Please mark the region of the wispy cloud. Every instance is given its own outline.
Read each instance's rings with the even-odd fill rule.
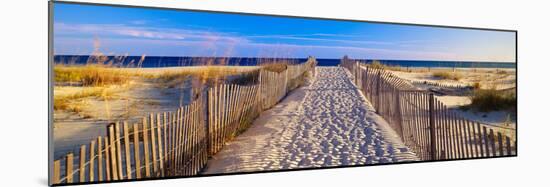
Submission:
[[[439,51],[417,51],[411,50],[389,49],[366,47],[341,46],[335,45],[306,45],[284,44],[256,43],[250,43],[246,45],[256,48],[275,49],[279,49],[292,50],[297,52],[300,51],[310,51],[312,52],[329,51],[334,54],[335,53],[340,53],[342,56],[347,54],[353,56],[360,58],[376,58],[380,59],[387,58],[387,56],[393,56],[397,59],[431,59],[436,58],[452,60],[450,59],[455,59],[460,56],[454,53]]]
[[[113,53],[148,54],[162,55],[203,56],[221,55],[228,56],[254,56],[265,57],[283,55],[298,57],[303,57],[309,55],[315,55],[321,58],[333,58],[337,56],[349,55],[358,58],[364,58],[385,59],[389,57],[396,59],[412,59],[477,60],[489,57],[484,56],[475,56],[459,55],[447,49],[440,49],[443,51],[435,51],[424,46],[436,44],[437,41],[416,40],[386,41],[364,40],[359,36],[355,35],[314,33],[310,34],[280,35],[244,35],[240,33],[222,32],[211,31],[203,28],[171,28],[149,27],[138,24],[76,24],[56,23],[54,26],[56,54],[89,54],[93,49],[93,38],[98,37],[102,44],[102,50]],[[422,47],[420,51],[418,46]]]
[[[365,35],[360,35],[344,34],[340,34],[324,33],[315,33],[310,35],[316,36],[320,36],[337,37],[343,37],[350,38],[365,37]]]
[[[249,39],[262,38],[276,39],[285,40],[293,40],[308,41],[331,42],[336,42],[341,44],[370,45],[379,45],[396,46],[400,46],[402,47],[429,43],[428,41],[422,40],[415,40],[385,41],[369,40],[365,40],[361,38],[357,35],[350,35],[328,34],[304,34],[300,35],[258,35],[248,36]],[[326,36],[330,36],[332,38],[327,38]],[[352,39],[350,37],[356,37]]]
[[[228,35],[225,33],[204,31],[185,29],[163,28],[158,28],[139,26],[133,26],[121,24],[74,24],[56,23],[54,26],[54,33],[61,36],[79,34],[107,37],[131,37],[147,39],[181,40],[187,39],[190,40],[218,40],[238,42],[246,40],[245,38],[236,36]]]
[[[139,25],[144,25],[149,22],[146,20],[133,20],[129,22],[130,24]]]
[[[262,38],[279,39],[292,40],[313,41],[334,42],[344,43],[357,44],[366,44],[387,45],[392,45],[397,43],[388,42],[376,41],[356,40],[333,39],[329,38],[324,38],[306,37],[302,37],[307,35],[257,35],[255,36],[250,36],[247,38]],[[316,36],[314,35],[308,35],[310,36]]]
[[[86,35],[90,36],[87,40],[91,40],[91,36],[95,37],[99,37],[106,48],[108,45],[121,46],[135,46],[139,44],[141,46],[153,45],[166,50],[170,47],[188,48],[191,46],[198,48],[204,48],[210,51],[223,50],[228,50],[222,45],[226,45],[239,51],[239,48],[247,48],[247,50],[258,51],[253,48],[260,48],[264,51],[276,51],[280,50],[293,51],[305,51],[313,49],[320,50],[360,51],[366,54],[380,53],[405,55],[410,56],[421,52],[392,49],[387,49],[372,47],[369,48],[360,46],[387,46],[385,47],[411,45],[424,41],[381,41],[361,40],[359,35],[336,34],[324,33],[301,34],[287,35],[247,35],[242,36],[237,33],[219,32],[215,32],[202,29],[161,28],[157,27],[147,27],[143,25],[148,22],[144,20],[134,20],[134,25],[118,24],[78,24],[56,23],[54,26],[56,37],[61,43],[72,46],[77,46],[79,42],[82,44],[90,42],[83,39],[77,40],[68,36],[75,35],[79,36]],[[449,56],[449,54],[423,51],[421,54],[426,55]],[[285,41],[296,40],[298,44],[290,44]],[[267,39],[271,42],[266,43],[260,39]],[[299,41],[309,41],[308,43]]]
[[[231,56],[247,56],[270,57],[276,57],[288,55],[293,56],[305,56],[315,54],[331,54],[348,55],[358,58],[376,58],[380,59],[392,56],[398,59],[431,59],[435,58],[446,59],[458,58],[456,54],[446,52],[434,51],[421,51],[379,48],[375,47],[357,47],[346,45],[295,44],[279,43],[264,43],[246,39],[242,40],[236,40],[224,39],[219,39],[214,35],[209,37],[201,36],[204,40],[184,40],[160,39],[153,37],[127,38],[105,38],[101,39],[103,50],[118,54],[119,53],[167,55],[196,56],[210,56],[214,55]],[[72,50],[78,48],[80,54],[88,54],[92,49],[92,40],[87,38],[81,38],[59,37],[56,42],[60,47],[56,48],[57,54],[70,54]],[[319,56],[319,58],[333,58],[328,56]],[[127,46],[142,46],[138,49]]]

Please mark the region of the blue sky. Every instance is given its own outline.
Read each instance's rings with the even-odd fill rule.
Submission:
[[[515,62],[515,33],[509,32],[460,29],[401,25],[293,18],[185,11],[68,4],[56,3],[54,9],[54,54],[59,55],[86,55],[97,49],[106,54],[118,55],[175,56],[222,56],[245,57],[306,57],[310,55],[320,58],[340,58],[345,55],[355,58],[410,60],[490,61],[495,62]]]

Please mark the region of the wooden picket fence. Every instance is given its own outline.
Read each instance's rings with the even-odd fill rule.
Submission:
[[[247,128],[250,121],[258,116],[261,111],[260,107],[262,103],[260,99],[259,85],[248,86],[232,85],[220,84],[209,89],[208,116],[209,120],[208,129],[208,134],[210,141],[209,154],[212,155],[219,151],[223,146],[226,141],[236,136],[238,132]]]
[[[56,184],[81,183],[167,177],[174,176],[186,176],[197,175],[204,167],[209,157],[220,151],[225,143],[249,127],[254,119],[264,110],[278,103],[294,86],[289,86],[292,82],[301,81],[307,72],[314,72],[317,61],[313,58],[309,58],[305,63],[294,65],[289,65],[285,71],[278,73],[260,70],[258,83],[254,85],[219,84],[206,89],[191,103],[172,112],[156,113],[151,114],[140,121],[132,122],[124,121],[112,123],[107,126],[107,133],[105,137],[99,136],[88,144],[79,146],[77,154],[70,152],[61,158],[54,159],[53,163],[51,183]]]
[[[118,122],[107,126],[107,137],[99,136],[88,145],[81,145],[78,157],[75,157],[73,153],[68,153],[65,157],[54,161],[53,184],[83,182],[108,181],[170,176],[184,176],[196,174],[206,162],[207,158],[206,130],[204,110],[204,97],[199,97],[195,101],[172,112],[152,114],[148,117],[144,117],[140,123]],[[74,162],[75,159],[79,161],[75,166]],[[65,164],[61,165],[63,160]]]
[[[263,103],[262,108],[263,110],[270,108],[280,101],[286,94],[290,90],[294,89],[299,85],[299,81],[302,81],[301,76],[303,76],[305,72],[310,72],[315,73],[316,60],[310,57],[306,63],[298,65],[289,65],[285,71],[279,72],[261,71],[259,76],[260,88],[261,92],[260,99]]]
[[[415,88],[411,83],[381,69],[372,68],[362,63],[344,58],[340,64],[351,72],[358,86],[366,97],[372,104],[378,114],[382,116],[398,134],[406,145],[412,149],[423,160],[437,160],[471,158],[507,156],[516,155],[517,146],[515,136],[516,130],[484,124],[463,118],[455,112],[451,110],[435,97],[433,93]]]
[[[283,98],[287,91],[287,86],[286,88],[287,80],[287,70],[278,73],[277,72],[263,71],[260,72],[260,79],[259,77],[260,85],[260,89],[262,94],[260,99],[263,101],[262,109],[267,109],[275,105],[279,100]]]

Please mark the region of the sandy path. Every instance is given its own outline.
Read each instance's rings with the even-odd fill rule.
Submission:
[[[373,112],[372,108],[351,81],[350,74],[342,68],[336,67],[318,67],[316,76],[308,85],[294,91],[279,104],[264,113],[255,121],[253,126],[227,145],[209,161],[204,173],[221,173],[304,168],[349,165],[359,165],[381,163],[418,160],[416,156],[406,148],[384,120]]]

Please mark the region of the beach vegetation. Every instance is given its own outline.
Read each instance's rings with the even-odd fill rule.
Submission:
[[[267,64],[262,64],[261,67],[262,68],[265,70],[279,73],[285,71],[287,68],[287,64],[283,63],[271,63]]]
[[[265,70],[274,72],[279,73],[280,73],[286,70],[288,65],[289,65],[293,64],[289,61],[287,60],[275,60],[271,61],[265,61],[260,63],[260,67]]]
[[[172,88],[179,84],[185,83],[185,81],[190,80],[194,89],[200,89],[201,85],[213,85],[218,84],[226,80],[233,80],[227,77],[232,77],[242,84],[245,84],[242,81],[250,79],[250,74],[255,72],[257,69],[252,68],[250,69],[244,69],[236,67],[218,66],[202,66],[204,67],[176,70],[169,70],[150,76],[151,79],[154,79],[164,87]]]
[[[509,73],[507,71],[498,69],[496,70],[496,74],[502,75],[506,75]]]
[[[385,65],[383,65],[380,61],[376,60],[373,60],[369,65],[370,67],[380,69],[384,69]]]
[[[474,109],[476,111],[483,112],[498,111],[503,110],[516,111],[516,106],[517,98],[515,93],[513,92],[500,91],[495,89],[476,89],[471,96],[471,103],[469,106],[470,109]]]
[[[479,81],[474,83],[473,82],[472,87],[473,89],[477,89],[476,90],[481,88],[481,84]]]
[[[119,68],[113,68],[102,65],[94,65],[74,66],[70,66],[56,65],[54,68],[54,79],[56,83],[77,83],[83,86],[98,86],[119,85],[127,83],[132,75],[130,72],[126,72]]]
[[[202,79],[206,79],[218,77],[223,76],[227,76],[236,75],[248,72],[248,71],[237,68],[233,68],[222,66],[205,66],[198,68],[187,69],[175,70],[167,70],[160,73],[150,78],[156,78],[165,81],[170,81],[181,78],[181,77],[194,76],[200,77],[202,81]]]
[[[69,60],[67,65],[62,62],[56,62],[54,66],[54,81],[57,83],[75,83],[84,86],[100,86],[119,85],[127,83],[132,75],[132,73],[127,71],[123,71],[121,67],[123,62],[127,57],[127,55],[115,56],[110,58],[100,51],[100,44],[99,39],[95,38],[94,41],[94,50],[83,65],[76,65],[76,58]],[[137,63],[137,67],[141,67],[142,63],[145,59],[145,55],[142,55],[140,59]],[[135,62],[132,61],[126,66],[131,67],[135,67]]]
[[[460,73],[456,72],[438,71],[437,72],[433,72],[432,75],[433,77],[441,79],[453,80],[457,81],[461,79],[462,77],[462,75]]]
[[[370,63],[367,63],[367,66],[372,68],[388,70],[397,71],[402,71],[402,67],[397,65],[386,65],[382,63],[378,60],[374,60]]]
[[[259,71],[253,71],[251,72],[239,74],[234,76],[230,81],[232,84],[245,85],[253,84],[257,83],[259,74]]]
[[[54,110],[68,111],[77,113],[81,112],[86,102],[78,102],[85,98],[96,97],[96,98],[109,99],[113,98],[115,92],[109,88],[103,87],[87,87],[82,90],[75,93],[69,94],[58,95],[54,95],[54,100],[53,102],[54,106]]]

